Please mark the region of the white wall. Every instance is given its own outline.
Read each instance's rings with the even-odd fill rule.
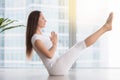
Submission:
[[[109,35],[108,39],[109,45],[108,43],[109,49],[109,66],[112,67],[120,67],[120,35],[119,37],[120,33],[120,3],[119,5],[120,1],[120,0],[109,0],[109,1],[108,5],[109,3],[108,8],[108,12],[111,11],[115,12],[114,13],[113,25],[113,29],[111,33]]]
[[[99,56],[102,61],[102,64],[99,66],[106,67],[120,67],[120,38],[119,33],[120,35],[120,3],[119,5],[120,1],[120,0],[77,0],[77,28],[78,34],[82,35],[80,36],[84,35],[83,38],[87,37],[88,36],[94,32],[95,31],[99,29],[105,22],[108,16],[111,11],[114,12],[113,26],[113,30],[104,34],[99,40],[99,42],[101,46],[99,47],[100,49],[100,54]]]

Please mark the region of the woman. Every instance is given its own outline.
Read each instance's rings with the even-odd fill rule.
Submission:
[[[51,36],[50,37],[46,36],[42,33],[42,29],[45,27],[46,21],[44,16],[42,12],[40,11],[35,11],[31,12],[28,18],[26,34],[26,54],[29,59],[32,58],[32,53],[33,49],[35,50],[41,59],[47,70],[50,75],[64,75],[68,73],[68,71],[71,67],[74,62],[78,59],[80,55],[80,51],[81,51],[87,47],[91,46],[94,42],[95,43],[98,38],[103,34],[108,31],[112,30],[112,23],[113,13],[110,13],[110,14],[106,22],[100,29],[84,40],[75,44],[72,48],[69,49],[66,53],[59,57],[58,56],[56,53],[57,43],[57,34],[55,32],[51,32]]]

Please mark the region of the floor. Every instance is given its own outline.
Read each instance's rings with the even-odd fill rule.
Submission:
[[[68,75],[62,76],[49,76],[46,70],[44,69],[40,70],[42,69],[0,69],[0,80],[120,80],[120,69],[74,69],[70,70]]]

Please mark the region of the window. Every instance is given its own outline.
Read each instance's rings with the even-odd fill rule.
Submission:
[[[58,48],[57,53],[61,55],[66,51],[75,43],[79,41],[83,40],[101,27],[101,26],[105,21],[108,16],[109,12],[112,11],[115,13],[114,22],[113,26],[114,28],[112,32],[104,35],[92,46],[88,48],[83,52],[82,52],[80,57],[76,62],[76,67],[120,67],[119,58],[120,54],[119,47],[119,43],[120,39],[117,35],[119,34],[120,30],[119,26],[120,24],[119,20],[120,20],[119,14],[120,14],[119,10],[120,6],[119,5],[120,1],[109,0],[111,1],[105,0],[104,1],[98,0],[71,0],[71,1],[77,5],[70,5],[70,0],[54,0],[55,1],[49,0],[1,0],[0,3],[0,17],[10,18],[13,19],[17,20],[21,23],[26,25],[27,19],[28,16],[31,11],[36,10],[41,10],[44,14],[47,20],[47,24],[45,29],[43,31],[47,33],[48,35],[51,31],[55,31],[58,33],[59,39]],[[25,35],[26,27],[20,27],[22,28],[17,28],[6,31],[2,33],[0,33],[0,67],[7,68],[43,68],[42,62],[38,56],[35,51],[32,59],[30,62],[26,62],[25,49]],[[72,19],[70,18],[70,14],[74,14],[71,16],[75,17]],[[75,10],[76,12],[73,11]],[[72,27],[74,26],[75,28]]]
[[[48,1],[50,0],[22,0],[18,1],[14,0],[2,0],[2,2],[0,2],[0,4],[2,4],[2,6],[0,6],[0,8],[2,11],[1,13],[0,11],[1,16],[7,18],[18,20],[21,23],[26,25],[27,17],[30,12],[34,10],[41,10],[45,16],[47,20],[48,24],[47,22],[46,28],[42,31],[48,32],[45,34],[47,34],[54,30],[55,31],[59,34],[59,40],[58,49],[57,53],[59,54],[63,54],[68,48],[68,41],[69,37],[68,32],[68,18],[65,17],[68,16],[68,5],[65,3],[69,2],[66,0],[61,2],[59,1],[61,0]],[[31,62],[26,62],[25,49],[25,35],[26,27],[21,27],[23,28],[16,28],[3,32],[5,33],[0,34],[0,53],[3,53],[1,54],[0,55],[0,67],[11,68],[39,68],[43,67],[42,63],[40,59],[34,50],[34,54]],[[60,4],[58,3],[60,2]],[[19,4],[16,4],[17,3]]]

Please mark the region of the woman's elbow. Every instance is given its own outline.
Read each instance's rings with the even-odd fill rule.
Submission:
[[[47,58],[51,59],[53,57],[51,56],[47,56]]]
[[[51,59],[53,56],[54,55],[47,55],[47,58]]]

